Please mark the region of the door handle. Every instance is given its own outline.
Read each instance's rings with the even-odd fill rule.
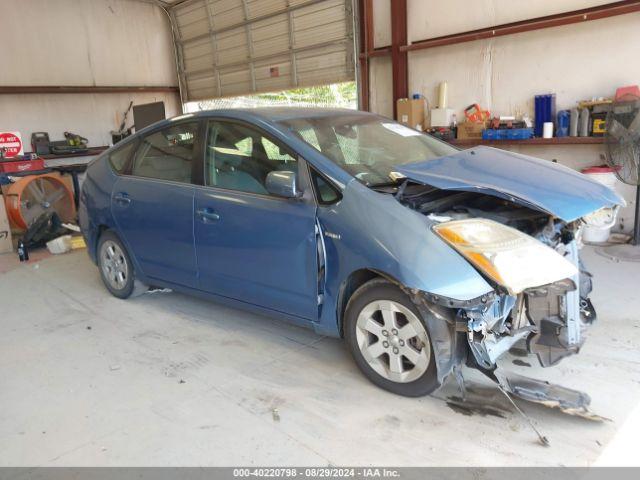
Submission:
[[[131,200],[126,193],[122,192],[121,192],[114,195],[113,198],[115,202],[125,205],[131,204]]]
[[[203,208],[196,211],[197,216],[205,223],[210,222],[214,222],[220,220],[220,215],[214,211],[210,208]]]

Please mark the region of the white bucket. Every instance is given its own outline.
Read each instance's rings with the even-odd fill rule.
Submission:
[[[597,223],[599,224],[585,225],[583,232],[583,241],[591,243],[603,243],[608,241],[611,229],[615,222],[613,219],[601,218]],[[613,170],[607,167],[593,167],[582,170],[582,173],[615,191],[615,187],[617,182],[617,178]]]
[[[610,235],[610,231],[612,227],[598,227],[590,225],[585,225],[582,236],[583,241],[589,243],[603,243],[608,241]]]

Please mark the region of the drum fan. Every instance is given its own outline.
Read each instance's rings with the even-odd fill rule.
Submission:
[[[56,213],[62,222],[73,222],[76,214],[73,193],[61,179],[53,175],[46,175],[25,176],[10,186],[6,194],[6,204],[8,216],[13,226],[22,230],[28,230],[41,216],[52,213]]]

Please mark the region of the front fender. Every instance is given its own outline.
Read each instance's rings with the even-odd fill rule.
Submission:
[[[318,220],[323,231],[326,254],[325,302],[320,315],[318,329],[321,333],[338,335],[338,330],[336,314],[340,287],[351,273],[363,269],[382,272],[410,290],[423,292],[460,301],[472,300],[490,293],[494,290],[468,262],[433,233],[428,220],[425,216],[400,204],[393,196],[376,192],[353,180],[345,186],[342,200],[332,206],[318,208]]]

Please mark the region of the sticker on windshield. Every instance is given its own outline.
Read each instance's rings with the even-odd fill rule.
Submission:
[[[383,127],[391,131],[404,137],[417,136],[421,135],[421,133],[417,131],[400,124],[392,123],[382,123]]]

